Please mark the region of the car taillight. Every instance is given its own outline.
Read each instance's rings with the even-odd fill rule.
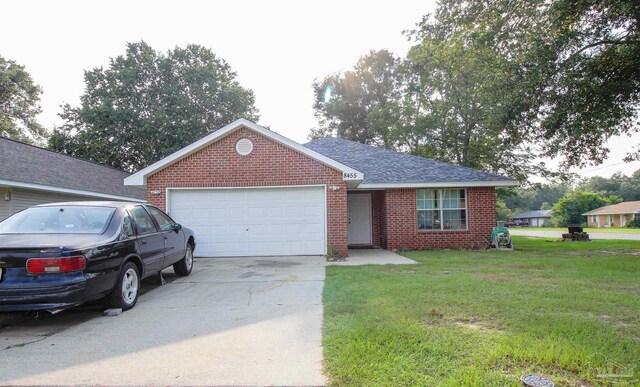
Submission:
[[[35,274],[58,273],[78,271],[84,269],[86,265],[84,256],[75,256],[73,257],[45,258],[36,258],[28,259],[26,265],[27,272],[31,274]]]

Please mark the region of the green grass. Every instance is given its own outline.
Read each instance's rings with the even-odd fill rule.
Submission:
[[[584,228],[583,232],[594,233],[619,233],[640,234],[640,229],[634,228],[628,228]],[[567,227],[514,227],[509,230],[520,230],[545,231],[562,232],[567,233],[568,231]]]
[[[515,251],[427,251],[405,252],[406,256],[418,261],[418,265],[392,266],[328,267],[324,295],[325,308],[323,337],[325,370],[331,384],[355,386],[441,385],[517,385],[522,374],[534,372],[548,375],[559,385],[606,385],[610,380],[596,377],[600,373],[625,372],[615,367],[631,367],[638,379],[640,364],[640,241],[604,240],[589,242],[550,242],[552,239],[514,237]]]

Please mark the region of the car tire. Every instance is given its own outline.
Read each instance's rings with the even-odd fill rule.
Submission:
[[[108,297],[108,302],[111,308],[122,308],[123,311],[133,308],[137,302],[141,283],[138,266],[131,262],[126,262],[122,268],[117,282],[115,287]]]
[[[184,258],[177,262],[173,266],[174,272],[179,276],[188,276],[191,272],[193,268],[193,248],[191,244],[188,243]]]

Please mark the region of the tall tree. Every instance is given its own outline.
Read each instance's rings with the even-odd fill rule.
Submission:
[[[61,116],[65,121],[63,126],[55,131],[49,142],[52,149],[128,171],[136,171],[176,151],[238,118],[257,119],[257,110],[254,106],[254,96],[252,91],[241,86],[236,80],[236,75],[225,60],[219,58],[208,49],[197,45],[189,45],[184,48],[176,48],[165,53],[157,52],[145,42],[127,44],[126,55],[110,59],[108,68],[97,68],[85,72],[85,90],[79,107],[64,106]]]
[[[604,198],[596,193],[577,190],[568,193],[559,200],[552,208],[552,217],[554,222],[559,226],[566,226],[575,224],[579,225],[584,223],[586,218],[581,214],[603,206],[607,204],[616,204],[622,201],[619,197]]]
[[[440,0],[436,12],[423,18],[416,29],[407,33],[415,43],[405,60],[401,60],[388,75],[390,88],[340,88],[340,84],[366,84],[359,81],[359,64],[354,71],[327,78],[333,81],[333,106],[322,99],[328,82],[315,84],[316,98],[314,107],[322,128],[337,128],[329,133],[367,143],[379,144],[462,165],[511,175],[523,181],[532,173],[550,177],[565,176],[569,168],[601,163],[607,156],[606,142],[610,137],[639,131],[640,67],[636,64],[640,54],[640,36],[639,32],[640,4],[634,0],[589,0],[578,2],[571,0],[494,0]],[[541,157],[560,159],[561,168],[553,173],[543,164],[534,163]],[[394,114],[378,115],[370,113],[380,106],[392,106]],[[628,160],[640,157],[640,149],[627,155]],[[385,128],[384,135],[370,130],[378,127]]]
[[[542,166],[531,163],[531,149],[522,142],[520,136],[511,135],[508,130],[514,90],[518,88],[513,68],[506,58],[496,55],[494,51],[480,44],[466,41],[462,35],[444,36],[440,33],[429,29],[412,34],[417,43],[409,52],[404,68],[408,81],[403,103],[403,122],[400,138],[402,143],[406,144],[411,152],[464,166],[508,174],[523,180],[530,174],[546,170]]]
[[[516,212],[525,211],[550,209],[549,206],[552,206],[567,193],[572,190],[571,186],[566,183],[560,183],[558,184],[534,184],[528,187],[522,187],[511,189],[502,189],[498,191],[501,197],[504,199],[506,207]]]
[[[313,87],[315,95],[314,108],[320,127],[312,130],[311,137],[316,138],[330,135],[334,135],[368,144],[389,148],[394,146],[393,136],[398,120],[398,102],[400,94],[400,84],[396,73],[398,68],[399,59],[386,50],[372,51],[359,59],[353,70],[347,71],[343,74],[335,74],[314,82]]]
[[[44,127],[37,122],[36,117],[41,111],[39,104],[42,89],[34,83],[30,75],[23,66],[18,64],[14,61],[6,59],[0,56],[0,136],[6,137],[30,143],[39,143],[46,137],[47,133]]]
[[[312,137],[333,135],[361,142],[404,151],[461,165],[515,176],[524,181],[529,174],[544,170],[544,166],[531,163],[531,150],[506,130],[512,89],[518,83],[509,75],[513,72],[507,60],[496,56],[492,50],[477,44],[471,46],[457,36],[444,39],[438,34],[415,32],[417,42],[405,60],[400,60],[387,51],[373,51],[359,60],[353,70],[327,77],[314,84],[315,97],[314,110],[321,127],[312,131]]]
[[[634,173],[628,176],[620,172],[615,173],[610,178],[595,176],[580,182],[579,187],[580,189],[597,193],[604,197],[614,196],[618,196],[627,201],[633,201],[640,200],[640,170],[636,170]]]
[[[639,131],[638,118],[638,104],[640,96],[640,67],[637,63],[640,53],[640,3],[635,0],[559,0],[551,1],[541,0],[509,1],[442,0],[436,13],[437,25],[425,18],[420,27],[421,31],[438,30],[445,34],[463,34],[468,41],[479,42],[509,60],[517,69],[521,89],[514,96],[512,124],[507,127],[512,135],[524,137],[527,142],[540,145],[539,155],[550,157],[562,157],[564,168],[602,162],[609,155],[605,143],[610,137]],[[640,147],[626,157],[631,159],[639,157]]]

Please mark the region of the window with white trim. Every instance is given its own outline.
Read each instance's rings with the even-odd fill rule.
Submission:
[[[592,217],[592,222],[597,223],[598,221],[598,216],[594,215]]]
[[[467,228],[466,189],[420,189],[416,190],[417,198],[417,217],[419,230],[463,230]]]

